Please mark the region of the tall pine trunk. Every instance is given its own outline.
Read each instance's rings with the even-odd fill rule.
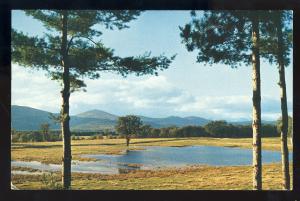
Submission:
[[[65,189],[69,189],[71,185],[71,143],[70,138],[71,132],[70,134],[69,119],[70,121],[69,112],[69,105],[70,89],[69,66],[68,62],[67,41],[67,25],[68,17],[66,9],[65,11],[62,11],[62,44],[61,48],[62,54],[63,78],[63,89],[61,92],[62,96],[61,117],[62,136],[63,140],[63,148],[62,171],[62,180],[63,188]]]
[[[290,189],[290,185],[289,164],[288,147],[287,143],[288,123],[288,116],[287,103],[286,90],[285,75],[285,71],[283,53],[283,47],[282,26],[282,22],[280,16],[281,15],[278,15],[277,24],[276,22],[277,33],[278,51],[277,53],[279,73],[279,79],[280,95],[281,105],[282,119],[282,123],[280,128],[281,136],[281,149],[282,165],[282,169],[283,189],[288,190]]]
[[[128,137],[126,137],[126,142],[127,148],[129,146],[130,138]]]
[[[255,16],[252,21],[252,72],[253,102],[253,120],[252,124],[253,134],[253,189],[260,190],[262,189],[262,173],[261,150],[261,101],[260,70],[260,66],[259,43],[259,19]]]

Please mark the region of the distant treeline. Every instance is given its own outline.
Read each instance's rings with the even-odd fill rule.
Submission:
[[[252,137],[252,125],[236,125],[230,124],[225,121],[213,121],[203,126],[189,126],[179,127],[173,126],[162,128],[154,128],[149,125],[142,125],[139,132],[130,136],[133,138],[163,138],[186,137],[204,137],[227,138],[248,138]],[[53,131],[52,130],[46,133],[41,131],[18,131],[12,130],[12,142],[24,142],[33,141],[37,142],[46,141],[58,141],[62,140],[62,138],[59,130]],[[103,131],[72,131],[72,139],[81,139],[77,136],[91,136],[91,139],[101,138],[106,135],[109,138],[114,138],[118,135],[114,131],[110,130],[105,130]],[[262,125],[262,137],[278,137],[279,133],[276,125],[264,124],[266,125]]]
[[[229,124],[225,121],[213,121],[203,126],[192,126],[178,127],[174,126],[163,128],[153,128],[148,125],[143,125],[139,134],[138,134],[133,137],[139,137],[146,138],[148,137],[153,138],[160,137],[164,138],[173,137],[204,137],[227,138],[247,138],[252,137],[252,125],[237,125]],[[266,124],[268,125],[262,125],[262,137],[276,137],[280,135],[277,131],[276,125],[272,125]]]
[[[44,134],[40,131],[14,131],[13,129],[12,134],[12,142],[36,142],[51,141],[49,142],[57,141],[61,141],[62,139],[61,133],[57,131],[51,131],[47,134],[46,135]]]
[[[11,141],[14,142],[42,142],[46,141],[51,142],[58,141],[62,140],[61,134],[56,132],[50,132],[46,135],[45,135],[40,131],[12,131],[12,136]]]
[[[61,131],[59,130],[51,130],[46,133],[42,131],[20,131],[12,130],[12,142],[40,142],[47,141],[51,142],[56,141],[61,141],[62,139]],[[71,132],[72,136],[72,139],[76,140],[77,139],[83,139],[79,137],[82,136],[91,136],[91,139],[95,139],[100,137],[101,136],[108,136],[109,138],[113,138],[112,136],[116,135],[116,133],[112,131],[108,130],[103,130],[105,131],[73,131]]]

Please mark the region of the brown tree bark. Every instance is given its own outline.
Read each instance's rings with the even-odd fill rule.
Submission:
[[[70,189],[71,185],[71,145],[70,136],[71,136],[69,124],[70,117],[69,114],[69,103],[70,91],[70,87],[69,68],[68,63],[67,40],[67,30],[68,23],[67,25],[68,19],[68,11],[64,10],[63,12],[62,10],[62,42],[61,51],[62,55],[63,77],[63,89],[61,92],[62,97],[61,116],[61,123],[63,143],[63,147],[62,170],[62,180],[63,188],[66,189]]]
[[[258,17],[253,17],[252,22],[252,76],[253,98],[252,97],[253,103],[253,113],[252,111],[253,119],[252,125],[253,133],[253,189],[258,190],[262,190],[262,172],[261,149],[261,97],[260,74],[260,66],[259,43],[259,21]]]
[[[281,105],[282,119],[282,123],[280,127],[281,139],[281,147],[282,169],[282,175],[283,189],[288,190],[290,189],[290,183],[289,166],[289,162],[288,147],[287,143],[288,123],[288,118],[287,101],[286,92],[285,71],[283,53],[283,47],[282,26],[282,22],[280,16],[281,15],[278,15],[277,24],[276,22],[277,34],[277,39],[278,51],[277,55],[278,61],[279,79],[280,95]]]
[[[130,138],[131,137],[126,137],[126,142],[127,148],[129,146]]]

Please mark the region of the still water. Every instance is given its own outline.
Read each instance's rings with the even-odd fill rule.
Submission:
[[[205,146],[168,147],[154,146],[149,146],[142,150],[136,150],[128,151],[120,155],[107,155],[103,154],[91,155],[81,155],[84,157],[99,159],[99,161],[92,161],[88,162],[84,161],[72,161],[72,172],[91,173],[113,174],[124,173],[136,169],[156,169],[170,167],[182,167],[190,165],[200,165],[223,166],[248,165],[252,164],[252,149],[231,148],[229,147]],[[29,162],[19,161],[12,161],[12,166],[28,167],[44,171],[60,171],[61,165],[48,164],[48,165],[33,161]],[[280,152],[263,150],[262,153],[262,162],[264,163],[281,162],[281,157]],[[292,153],[290,153],[289,158],[292,159]]]

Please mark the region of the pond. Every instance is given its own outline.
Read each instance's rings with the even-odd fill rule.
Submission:
[[[107,155],[103,154],[91,155],[81,155],[84,157],[99,159],[99,161],[72,161],[72,172],[91,173],[113,174],[124,173],[136,169],[155,169],[171,167],[182,167],[190,165],[200,165],[223,166],[250,165],[252,164],[252,149],[247,149],[226,147],[208,146],[196,146],[174,147],[148,146],[141,150],[136,150],[128,151],[120,155]],[[28,167],[44,171],[60,171],[61,165],[48,164],[49,165],[36,162],[12,161],[12,166]],[[262,150],[262,162],[264,163],[281,162],[281,156],[279,151],[272,151]],[[290,153],[289,158],[292,159],[292,153]]]

